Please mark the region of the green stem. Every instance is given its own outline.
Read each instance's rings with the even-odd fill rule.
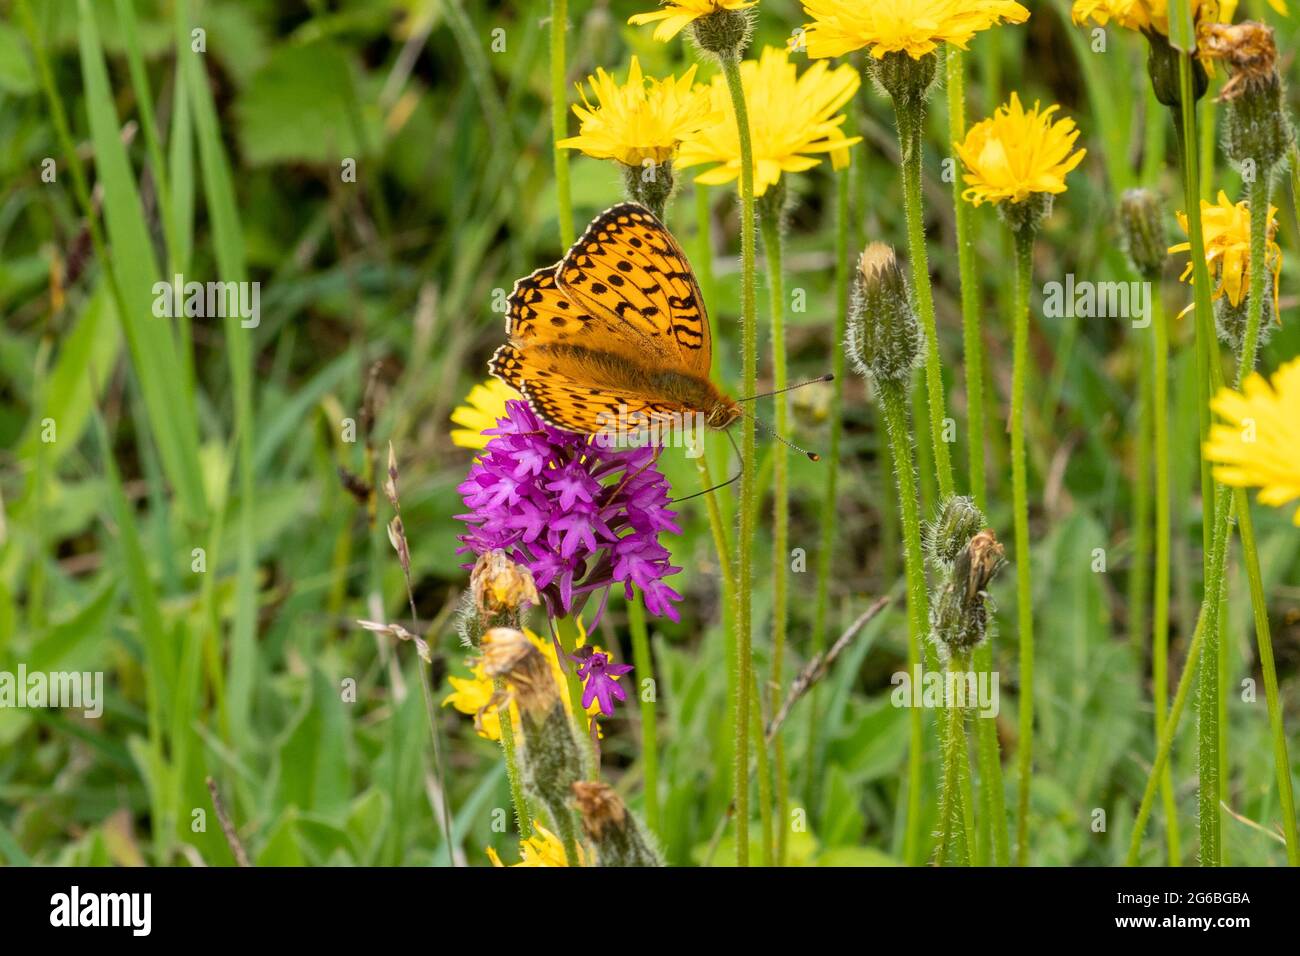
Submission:
[[[968,425],[968,462],[971,493],[979,507],[985,508],[986,489],[984,437],[985,427],[983,380],[984,357],[979,317],[979,276],[975,267],[971,222],[972,208],[961,198],[962,186],[960,177],[955,177],[953,183],[955,227],[960,283]],[[965,103],[963,58],[960,50],[950,45],[946,53],[946,74],[948,95],[949,139],[959,143],[965,136]]]
[[[921,546],[919,511],[904,386],[897,383],[877,382],[879,398],[885,414],[887,431],[894,460],[894,468],[905,547],[904,552],[908,599],[908,670],[912,679],[917,680],[922,664],[921,642],[928,626],[928,599]],[[904,859],[911,864],[917,864],[923,859],[921,803],[923,728],[921,708],[911,707],[909,713],[908,797],[904,835]]]
[[[528,839],[532,833],[532,818],[524,790],[522,777],[518,759],[510,706],[498,710],[498,721],[500,728],[500,742],[502,747],[513,808],[515,812],[521,841]],[[497,678],[494,683],[498,692],[502,692],[505,685],[503,679]]]
[[[1191,679],[1201,658],[1205,626],[1209,607],[1215,600],[1207,591],[1198,619],[1169,715],[1148,777],[1135,821],[1126,862],[1127,867],[1138,865],[1142,834],[1151,812],[1159,782],[1167,766],[1173,743],[1192,683]],[[1226,550],[1227,522],[1226,517],[1221,527],[1216,527],[1215,543],[1211,549],[1211,557],[1207,571],[1207,582],[1213,580],[1221,593],[1223,576],[1221,572],[1224,551]],[[1227,490],[1220,486],[1215,491],[1221,497],[1222,513],[1230,512]]]
[[[760,816],[760,833],[761,861],[764,868],[773,866],[775,860],[772,805],[771,762],[764,737],[762,696],[757,679],[757,672],[754,672],[751,690],[753,701],[751,708],[751,730],[755,743],[758,785],[758,800]]]
[[[1019,737],[1018,746],[1017,863],[1022,866],[1028,863],[1028,825],[1033,733],[1033,672],[1034,654],[1031,567],[1028,516],[1028,492],[1025,441],[1025,384],[1028,361],[1029,301],[1032,267],[1033,229],[1025,228],[1015,234],[1017,266],[1013,326],[1013,373],[1010,422],[1013,483],[1014,528],[1019,644]]]
[[[1155,738],[1157,746],[1163,735],[1168,703],[1168,659],[1171,546],[1171,507],[1169,461],[1168,389],[1168,321],[1157,282],[1152,295],[1153,325],[1152,419],[1155,465],[1155,556],[1152,658],[1153,698],[1155,714]],[[1171,769],[1167,765],[1160,779],[1160,790],[1165,813],[1165,828],[1169,866],[1178,866],[1181,861],[1181,844]]]
[[[566,53],[567,13],[568,0],[551,0],[550,31],[550,82],[552,135],[560,236],[562,246],[567,249],[574,240],[574,231],[570,190],[569,153],[557,145],[567,134]]]
[[[940,808],[940,834],[937,859],[940,865],[970,865],[970,845],[963,819],[961,786],[962,766],[968,766],[969,761],[965,728],[965,709],[946,697],[944,702],[948,715],[948,730],[943,751],[943,785]],[[945,687],[955,687],[969,669],[968,656],[954,654],[946,668]],[[949,681],[947,674],[952,674],[955,680]]]
[[[992,862],[998,866],[1009,866],[1011,857],[1009,833],[1007,825],[1003,775],[996,719],[978,715],[974,718],[977,756],[980,778],[980,808],[983,819],[983,828],[991,833]],[[992,636],[975,649],[973,659],[977,674],[993,674]]]
[[[810,654],[815,655],[825,650],[829,605],[829,588],[838,517],[837,485],[843,424],[843,405],[846,358],[843,346],[847,330],[849,272],[850,170],[844,169],[837,173],[836,219],[835,330],[831,348],[833,381],[830,408],[828,451],[825,461],[825,484],[821,503],[814,622]],[[819,684],[814,684],[809,696],[804,793],[810,804],[815,806],[820,729]]]
[[[902,160],[904,206],[907,228],[909,253],[918,310],[926,337],[925,380],[929,413],[928,424],[929,442],[933,449],[934,465],[941,500],[951,495],[954,487],[948,447],[943,438],[946,415],[941,360],[938,345],[936,320],[924,233],[922,190],[922,147],[924,127],[923,109],[920,105],[910,106],[895,102]]]
[[[640,693],[641,757],[646,824],[653,833],[659,835],[660,815],[657,776],[657,724],[655,710],[657,691],[650,700],[645,693]],[[653,660],[643,602],[635,597],[627,602],[628,623],[631,634],[637,687],[647,680],[654,681]]]
[[[741,261],[742,274],[741,309],[742,395],[753,395],[757,389],[757,346],[755,268],[756,246],[752,146],[738,54],[721,58],[721,64],[735,112],[740,147]],[[737,675],[735,721],[734,788],[737,866],[748,866],[749,782],[749,719],[751,674],[752,602],[752,550],[747,546],[736,550],[736,623],[735,650]],[[752,416],[745,415],[741,423],[741,466],[738,540],[747,544],[753,540],[755,528],[757,463],[755,423]]]
[[[570,660],[560,660],[565,676],[574,732],[578,739],[584,743],[583,749],[589,765],[583,768],[583,774],[595,780],[597,763],[595,745],[590,732],[590,723],[582,703],[583,689],[575,667]],[[552,619],[551,625],[565,657],[574,655],[577,647],[578,627],[575,619],[567,616]]]
[[[776,448],[773,475],[772,610],[772,656],[770,674],[770,691],[776,700],[781,699],[783,661],[787,636],[789,523],[788,458],[784,448]],[[783,243],[781,224],[784,184],[782,180],[760,200],[760,221],[768,278],[771,315],[771,343],[773,363],[773,389],[779,391],[788,385],[784,322]],[[775,808],[777,819],[784,820],[787,814],[788,786],[785,777],[785,756],[782,735],[778,732],[773,741],[772,763],[775,774]],[[774,400],[774,429],[777,435],[789,434],[788,396],[778,394]],[[782,825],[776,836],[776,859],[784,861],[786,846],[785,829]]]
[[[1235,496],[1243,552],[1250,588],[1260,664],[1264,681],[1288,861],[1291,866],[1300,865],[1300,841],[1297,837],[1296,818],[1287,745],[1271,642],[1271,634],[1258,554],[1248,499],[1243,489],[1236,489]],[[1266,286],[1266,252],[1268,211],[1270,206],[1272,171],[1260,169],[1250,188],[1251,229],[1249,274],[1250,282],[1248,321],[1236,378],[1237,389],[1241,390],[1245,380],[1255,369]]]

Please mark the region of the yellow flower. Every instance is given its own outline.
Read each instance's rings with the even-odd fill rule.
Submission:
[[[466,404],[456,408],[451,415],[451,421],[464,427],[451,430],[451,439],[459,448],[484,449],[493,436],[482,435],[483,430],[495,427],[498,419],[506,416],[505,404],[509,401],[523,398],[516,390],[498,379],[490,378],[483,383],[475,385],[466,397]]]
[[[1206,263],[1212,279],[1218,279],[1211,298],[1217,299],[1225,295],[1234,307],[1239,306],[1249,287],[1250,210],[1248,201],[1232,203],[1221,189],[1216,204],[1201,200],[1201,217]],[[1273,276],[1274,314],[1280,320],[1278,290],[1282,258],[1281,250],[1274,238],[1277,230],[1276,207],[1270,205],[1268,217],[1265,264]],[[1170,246],[1169,253],[1190,252],[1190,241]],[[1194,267],[1190,260],[1180,278],[1190,282]],[[1185,233],[1188,228],[1187,215],[1178,211],[1177,218]]]
[[[471,677],[459,677],[449,674],[447,679],[453,690],[442,701],[443,706],[452,705],[457,711],[474,717],[476,730],[479,736],[492,740],[500,740],[499,704],[493,703],[495,683],[485,672],[482,662],[473,662],[471,666]],[[566,672],[557,656],[554,641],[525,630],[525,634],[546,659],[558,687],[566,688]],[[586,645],[587,636],[584,626],[579,619],[575,646],[580,648]],[[512,724],[517,733],[521,731],[518,708],[512,701],[510,705]],[[599,713],[599,701],[594,701],[585,711],[590,716]],[[569,695],[564,691],[560,695],[567,712],[572,713]],[[613,659],[613,654],[594,644],[593,650],[603,651]]]
[[[840,128],[847,117],[834,114],[850,101],[861,83],[857,72],[847,64],[831,69],[824,63],[815,63],[799,77],[784,48],[766,47],[758,61],[747,60],[739,64],[749,119],[754,160],[754,192],[757,197],[777,182],[783,172],[801,172],[816,166],[821,161],[810,154],[831,152],[834,159],[862,138],[847,138]],[[734,109],[723,76],[715,76],[710,90],[714,109],[724,116],[721,121],[692,135],[683,143],[676,162],[679,168],[708,163],[719,164],[698,176],[696,182],[714,185],[736,180],[740,171],[740,145]]]
[[[1211,409],[1226,421],[1212,426],[1204,452],[1205,459],[1214,464],[1214,477],[1225,484],[1241,487],[1260,487],[1258,500],[1265,505],[1279,507],[1300,497],[1300,359],[1293,359],[1278,370],[1269,384],[1259,373],[1253,373],[1245,380],[1242,394],[1224,387],[1211,402]],[[1300,527],[1300,508],[1292,520]]]
[[[661,20],[653,35],[655,40],[666,42],[672,39],[693,21],[722,9],[739,10],[754,6],[759,0],[663,0],[664,8],[653,12],[633,15],[627,22],[632,25],[641,25]]]
[[[568,863],[562,840],[538,821],[533,821],[534,836],[520,842],[521,861],[510,866],[519,867],[568,867]],[[490,846],[486,851],[494,867],[505,867],[499,856]],[[578,848],[579,862],[585,866],[585,856],[580,844]]]
[[[916,60],[931,53],[942,43],[951,43],[963,49],[976,33],[1003,22],[1022,23],[1029,17],[1029,10],[1014,0],[886,0],[882,2],[865,2],[861,0],[803,0],[804,11],[814,21],[804,26],[804,39],[809,57],[816,58],[839,56],[866,47],[877,60],[892,52],[904,52]]]
[[[1038,102],[1029,112],[1023,109],[1017,94],[1013,92],[1009,103],[998,108],[994,116],[971,126],[963,142],[953,144],[967,171],[963,179],[968,186],[962,197],[977,206],[986,201],[1020,203],[1035,193],[1059,194],[1066,190],[1065,178],[1083,159],[1087,150],[1071,151],[1079,133],[1072,119],[1052,120],[1052,115],[1059,107],[1055,105],[1040,111]]]
[[[581,121],[580,135],[559,141],[559,147],[578,149],[595,158],[616,160],[627,166],[640,167],[647,158],[659,166],[671,159],[679,143],[689,134],[719,121],[722,115],[712,112],[707,87],[691,88],[697,68],[693,64],[679,80],[671,76],[663,80],[644,77],[637,57],[632,56],[627,83],[620,86],[602,68],[587,79],[598,104],[594,108],[579,84],[583,105],[572,108]]]
[[[1071,13],[1073,21],[1079,25],[1090,19],[1104,27],[1111,19],[1123,28],[1144,31],[1153,31],[1167,36],[1169,29],[1169,0],[1075,0]],[[1194,24],[1229,23],[1234,17],[1238,0],[1191,0],[1190,7]],[[1283,0],[1269,0],[1270,4]]]

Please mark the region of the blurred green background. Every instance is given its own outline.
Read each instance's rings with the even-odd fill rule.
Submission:
[[[547,104],[547,2],[1,0],[0,12],[0,670],[104,670],[108,698],[101,720],[55,709],[0,710],[0,861],[18,863],[230,865],[203,779],[215,778],[256,864],[425,864],[445,862],[414,651],[357,629],[356,618],[409,621],[402,574],[386,538],[383,495],[375,522],[339,478],[340,467],[366,481],[394,443],[420,619],[435,644],[438,700],[465,657],[449,619],[466,584],[454,517],[470,454],[450,444],[447,421],[502,338],[501,298],[517,277],[560,257]],[[1045,319],[1035,313],[1030,421],[1040,729],[1031,823],[1033,864],[1119,863],[1152,755],[1147,601],[1131,606],[1136,379],[1146,341],[1124,321]],[[1025,27],[991,30],[972,44],[969,116],[982,118],[1014,88],[1078,119],[1089,154],[1040,237],[1035,281],[1129,279],[1111,219],[1119,190],[1139,182],[1178,195],[1163,159],[1173,131],[1148,96],[1141,39],[1111,29],[1101,55],[1059,2],[1037,2]],[[900,605],[874,621],[825,681],[814,718],[801,703],[786,728],[792,803],[810,823],[790,844],[794,863],[887,863],[897,858],[907,713],[889,705],[889,675],[905,666],[905,623]],[[664,850],[674,865],[732,859],[724,844],[708,851],[730,797],[727,650],[703,502],[682,505],[683,536],[670,540],[685,601],[681,624],[653,620]],[[881,467],[879,414],[858,377],[847,382],[830,639],[880,594],[902,595],[893,481]],[[1228,863],[1283,861],[1262,689],[1253,703],[1234,690],[1258,675],[1244,577],[1234,565],[1229,602],[1228,804],[1247,821],[1224,827]],[[834,341],[834,180],[826,164],[792,178],[787,286],[806,292],[807,308],[788,317],[792,377],[827,372]],[[1173,673],[1177,676],[1197,606],[1200,571],[1194,359],[1186,325],[1175,328]],[[450,708],[441,711],[456,853],[482,866],[488,844],[515,860],[512,836],[492,831],[493,810],[510,806],[499,750]],[[1008,239],[990,211],[975,214],[989,370],[991,526],[1011,538],[1004,400],[1010,379]],[[850,172],[853,247],[877,237],[905,247],[895,140],[888,103],[863,85],[849,121],[864,137]],[[944,97],[932,102],[926,188],[940,330],[962,463],[965,411]],[[622,78],[633,52],[652,76],[683,69],[690,51],[624,24],[648,2],[570,0],[570,81],[603,66]],[[1300,751],[1300,538],[1285,511],[1256,510],[1292,755]],[[735,193],[719,186],[707,196],[715,245],[708,297],[722,384],[733,392],[739,370]],[[179,272],[188,279],[261,282],[261,324],[152,316],[152,283]],[[793,575],[790,674],[808,652],[823,467],[792,457],[792,545],[809,553],[808,572]],[[638,710],[626,704],[605,727],[605,777],[641,805]],[[620,175],[610,164],[573,157],[576,226],[621,197]],[[1174,763],[1188,861],[1194,859],[1195,778],[1189,718]],[[1014,746],[1015,646],[995,637],[1004,756]],[[827,393],[810,389],[796,399],[795,442],[825,447]],[[794,0],[763,0],[755,46],[780,43],[804,18]],[[1292,198],[1280,188],[1284,316],[1295,306]],[[698,264],[695,187],[684,184],[667,220]],[[597,639],[630,660],[623,604],[614,599]],[[1300,352],[1300,332],[1289,322],[1271,338],[1263,367]],[[1247,1],[1246,12],[1274,21],[1289,76],[1298,27]],[[757,661],[766,670],[768,574],[755,594]],[[695,469],[675,455],[664,463],[677,495],[699,490]],[[1191,299],[1171,264],[1163,292],[1175,312]],[[729,444],[713,436],[714,475],[732,474]],[[1239,181],[1221,165],[1206,186],[1239,194]],[[997,587],[1000,620],[1015,612],[1007,574]],[[1148,829],[1147,860],[1159,860],[1160,807]],[[765,531],[754,543],[757,569],[770,567]],[[806,748],[810,719],[822,729],[817,753]],[[718,494],[730,519],[734,488]]]

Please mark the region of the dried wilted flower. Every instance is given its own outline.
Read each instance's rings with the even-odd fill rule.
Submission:
[[[523,632],[512,628],[492,628],[483,635],[481,646],[482,654],[481,662],[486,676],[503,678],[522,711],[536,718],[542,718],[560,703],[559,690],[547,661]]]
[[[947,577],[940,585],[931,612],[932,637],[945,651],[964,653],[985,639],[989,626],[988,586],[1005,562],[1004,549],[991,529],[984,529],[976,534],[957,554]]]
[[[573,801],[580,815],[584,831],[596,848],[599,866],[664,866],[662,858],[654,848],[637,820],[627,809],[621,797],[608,785],[599,781],[577,781],[572,786]]]
[[[518,612],[525,603],[535,606],[541,602],[531,573],[528,568],[512,561],[503,549],[494,549],[479,556],[470,575],[471,592],[476,606],[480,614],[485,617]]]
[[[1205,27],[1203,48],[1206,55],[1226,62],[1232,75],[1218,98],[1228,105],[1224,121],[1224,151],[1234,167],[1253,176],[1267,176],[1287,155],[1294,139],[1294,132],[1288,116],[1281,77],[1277,67],[1277,52],[1272,28],[1259,23],[1245,22],[1237,25],[1212,24]]]
[[[1238,24],[1214,23],[1205,25],[1201,31],[1201,50],[1208,58],[1225,61],[1232,75],[1219,94],[1218,101],[1228,101],[1246,94],[1252,85],[1268,82],[1276,72],[1277,52],[1272,28],[1253,20]]]

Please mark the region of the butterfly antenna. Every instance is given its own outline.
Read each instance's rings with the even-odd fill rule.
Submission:
[[[736,453],[737,459],[740,463],[740,470],[735,475],[723,482],[698,492],[679,498],[671,499],[668,504],[674,504],[701,496],[731,485],[743,475],[743,458],[737,445],[735,439],[730,430],[724,430]]]
[[[777,433],[768,425],[756,416],[743,412],[741,414],[753,420],[767,435],[793,450],[802,453],[810,460],[816,462],[821,461],[821,456],[817,453],[805,449],[790,441]]]
[[[833,381],[835,375],[828,373],[817,378],[786,386],[782,388],[771,391],[761,393],[736,400],[739,402],[747,402],[788,392],[808,385]]]

